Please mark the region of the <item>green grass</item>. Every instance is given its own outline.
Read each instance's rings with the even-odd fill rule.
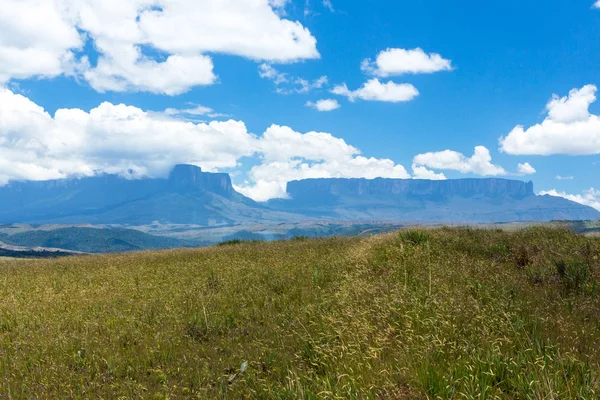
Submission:
[[[167,251],[0,263],[0,398],[168,398],[363,399],[367,398],[462,399],[597,399],[600,392],[600,240],[586,238],[561,229],[533,228],[524,231],[506,232],[495,230],[445,229],[396,233],[366,238],[312,239],[266,243],[238,243],[206,249]]]

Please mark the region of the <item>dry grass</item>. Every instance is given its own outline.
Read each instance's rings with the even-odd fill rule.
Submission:
[[[0,398],[259,398],[274,399],[351,398],[423,398],[540,399],[599,398],[600,329],[599,278],[600,242],[560,230],[534,228],[521,232],[450,229],[384,235],[368,238],[300,240],[270,243],[238,243],[208,249],[153,252],[0,263]]]

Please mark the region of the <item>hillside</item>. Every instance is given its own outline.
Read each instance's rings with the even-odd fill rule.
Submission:
[[[197,244],[173,238],[154,236],[136,230],[115,228],[105,229],[86,227],[68,227],[52,229],[37,229],[33,228],[29,230],[12,234],[2,234],[0,229],[0,239],[8,244],[18,246],[56,248],[65,249],[87,253],[109,253],[131,251],[187,247]]]
[[[116,175],[107,175],[35,182],[12,182],[0,188],[0,223],[120,225],[124,227],[154,225],[195,225],[205,227],[239,226],[244,225],[298,223],[309,221],[380,221],[410,223],[484,223],[526,221],[580,220],[600,220],[600,212],[590,207],[557,197],[535,195],[533,183],[502,179],[460,179],[440,181],[404,179],[308,179],[289,183],[287,187],[289,198],[258,203],[235,191],[229,174],[204,172],[198,167],[190,165],[176,165],[166,178],[127,179]]]
[[[398,232],[366,238],[290,240],[285,242],[232,244],[211,248],[79,257],[54,260],[0,261],[0,360],[0,397],[23,398],[374,398],[595,398],[600,388],[600,242],[560,229],[533,228],[522,231],[455,229]]]

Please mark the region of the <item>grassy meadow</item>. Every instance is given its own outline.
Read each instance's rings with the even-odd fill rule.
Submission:
[[[600,397],[600,239],[587,238],[562,229],[532,228],[520,231],[460,229],[413,230],[363,238],[303,239],[269,243],[231,243],[211,248],[75,257],[47,260],[0,260],[0,398],[27,399],[109,398],[292,399],[472,399],[592,399]]]

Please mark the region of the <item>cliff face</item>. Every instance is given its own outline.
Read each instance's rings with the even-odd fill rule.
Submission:
[[[600,219],[600,213],[593,209],[561,198],[534,195],[532,183],[501,179],[465,179],[441,181],[391,179],[314,179],[292,182],[288,185],[289,200],[273,200],[266,204],[257,204],[234,190],[229,175],[203,172],[200,168],[189,165],[177,165],[166,179],[146,179],[130,180],[113,175],[39,182],[15,182],[0,188],[0,223],[63,223],[120,224],[143,225],[155,222],[181,224],[214,225],[295,221],[306,219],[371,220],[422,222],[492,222]]]
[[[502,179],[465,179],[438,181],[400,179],[310,179],[306,180],[290,182],[286,188],[292,199],[301,199],[305,197],[326,196],[362,197],[379,196],[423,196],[428,198],[471,197],[479,195],[487,197],[496,197],[500,196],[517,199],[534,196],[533,183]]]
[[[533,183],[512,180],[491,178],[493,179],[464,179],[440,181],[396,179],[312,179],[288,183],[289,200],[278,200],[270,202],[272,207],[317,218],[327,217],[336,219],[365,220],[382,220],[415,222],[448,223],[571,220],[600,220],[600,213],[592,208],[560,198],[547,196],[535,196]]]
[[[113,198],[137,196],[143,197],[156,192],[174,191],[183,192],[206,191],[226,195],[235,193],[229,175],[220,173],[205,173],[198,167],[190,165],[176,165],[167,179],[128,179],[115,175],[102,175],[90,177],[41,181],[12,182],[5,186],[0,188],[0,196],[5,200],[12,196],[23,197],[29,195],[37,196],[42,195],[59,195],[71,192],[93,195],[95,199],[106,196]]]
[[[203,172],[199,167],[188,165],[177,165],[166,179],[128,179],[115,175],[102,175],[90,177],[34,182],[12,182],[0,189],[0,222],[24,222],[58,220],[67,222],[88,223],[115,223],[123,221],[139,223],[150,223],[155,220],[168,222],[173,221],[184,223],[203,223],[208,220],[219,220],[219,215],[215,215],[209,203],[217,202],[226,200],[233,203],[248,200],[235,192],[228,174],[216,174]]]
[[[224,173],[208,173],[204,172],[198,167],[190,165],[177,165],[171,172],[168,180],[170,185],[177,190],[203,190],[230,196],[234,191],[231,180],[229,175]]]

